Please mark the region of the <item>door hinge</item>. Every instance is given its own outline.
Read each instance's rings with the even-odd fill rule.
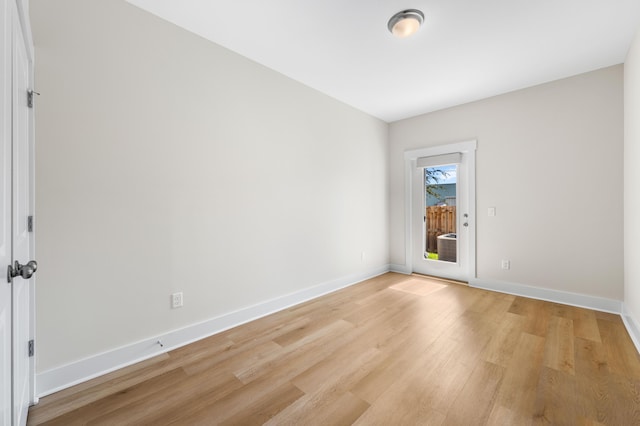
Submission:
[[[29,108],[33,108],[34,102],[34,95],[39,95],[41,94],[32,90],[28,90],[27,93],[27,105]]]
[[[32,338],[28,343],[28,356],[33,358],[35,350],[34,345],[34,341]]]
[[[33,232],[33,217],[31,214],[27,219],[27,228],[28,232]]]

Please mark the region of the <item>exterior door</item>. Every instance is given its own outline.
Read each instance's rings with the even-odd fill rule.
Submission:
[[[476,142],[472,141],[417,150],[405,153],[410,198],[409,213],[409,229],[407,238],[409,261],[412,272],[457,280],[466,281],[475,276],[475,150]]]

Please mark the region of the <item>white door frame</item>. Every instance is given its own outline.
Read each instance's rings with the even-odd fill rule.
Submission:
[[[414,271],[413,259],[413,240],[417,237],[414,233],[412,215],[414,203],[422,200],[413,200],[413,177],[417,158],[461,152],[468,156],[468,193],[469,201],[468,212],[469,216],[468,221],[468,277],[458,277],[468,281],[476,278],[476,203],[475,176],[475,154],[477,146],[477,140],[470,140],[461,142],[406,151],[404,155],[405,165],[405,263],[408,274]]]

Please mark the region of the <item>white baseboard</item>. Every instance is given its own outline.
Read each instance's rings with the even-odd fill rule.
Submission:
[[[622,319],[629,334],[638,352],[640,353],[640,323],[634,316],[627,308],[623,303],[622,315]]]
[[[531,298],[596,310],[606,312],[620,314],[622,310],[622,303],[621,301],[582,294],[525,285],[521,284],[497,281],[491,281],[474,278],[469,281],[469,285],[473,287]]]
[[[270,314],[324,295],[390,271],[405,274],[410,274],[405,265],[391,264],[322,283],[318,285],[276,298],[179,329],[133,343],[46,371],[36,374],[37,396],[42,397],[74,385],[161,354],[212,335]],[[471,287],[483,289],[613,313],[620,314],[636,347],[640,353],[640,323],[627,311],[623,311],[623,305],[621,301],[580,294],[529,286],[521,284],[475,279],[468,281]],[[159,347],[157,340],[163,341],[164,347]]]
[[[390,265],[383,265],[373,269],[333,280],[232,312],[198,323],[111,350],[36,374],[37,397],[42,397],[74,385],[161,354],[212,335],[287,308],[338,290],[390,271]],[[162,341],[165,347],[159,347],[158,340]]]

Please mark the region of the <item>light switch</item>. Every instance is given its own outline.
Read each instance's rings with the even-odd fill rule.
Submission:
[[[488,216],[491,217],[496,216],[496,208],[494,207],[489,207],[488,210]]]

